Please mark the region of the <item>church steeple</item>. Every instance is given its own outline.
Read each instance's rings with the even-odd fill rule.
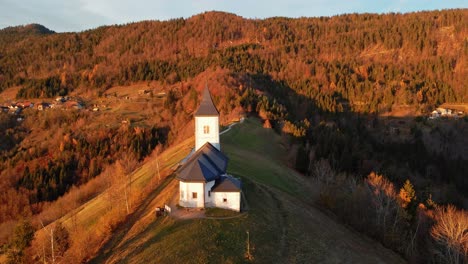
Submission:
[[[214,104],[213,103],[208,87],[205,87],[202,96],[201,102],[199,107],[195,114],[195,152],[200,148],[207,142],[211,143],[215,147],[220,151],[219,130],[219,113]]]
[[[206,86],[202,94],[202,98],[201,103],[198,109],[195,114],[195,116],[219,116],[219,111],[218,111],[213,103],[208,87]]]

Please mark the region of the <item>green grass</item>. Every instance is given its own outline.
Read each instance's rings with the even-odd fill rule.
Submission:
[[[221,141],[222,150],[227,154],[229,158],[228,173],[255,181],[276,188],[285,192],[300,197],[306,193],[298,181],[291,180],[291,177],[296,178],[301,177],[293,170],[284,166],[282,158],[286,150],[280,144],[280,138],[272,129],[264,129],[261,125],[258,119],[251,118],[245,120],[242,124],[232,127],[231,131],[222,136]]]
[[[98,258],[92,262],[97,263],[112,261],[131,263],[241,263],[246,262],[245,256],[246,250],[247,230],[250,234],[250,242],[256,257],[269,263],[275,262],[277,255],[274,250],[280,239],[280,234],[274,231],[280,229],[278,219],[269,213],[276,210],[274,203],[270,202],[265,203],[261,202],[270,200],[249,181],[244,186],[244,192],[253,199],[251,204],[256,210],[236,218],[228,219],[201,219],[177,221],[169,217],[163,217],[156,219],[139,234],[115,248],[111,249],[112,255],[107,259]],[[220,211],[214,210],[217,215]]]
[[[251,252],[254,258],[252,262],[265,263],[400,263],[401,259],[389,250],[384,249],[378,244],[350,231],[319,211],[303,202],[303,198],[307,197],[307,187],[303,183],[304,179],[294,171],[284,166],[281,159],[284,150],[281,146],[279,138],[272,130],[263,129],[257,119],[248,119],[242,124],[235,126],[221,138],[222,149],[230,158],[228,171],[236,176],[242,176],[243,189],[249,208],[247,213],[235,218],[223,219],[206,219],[176,220],[169,217],[158,218],[148,223],[142,231],[107,249],[108,255],[99,257],[93,263],[243,263],[248,262],[245,257],[247,245],[247,232],[249,232]],[[223,215],[226,210],[208,209],[208,215]]]
[[[231,217],[240,216],[240,213],[235,211],[219,208],[207,208],[205,211],[205,215],[208,217],[221,217],[219,218],[227,217]]]
[[[264,129],[261,125],[260,120],[255,118],[250,118],[241,123],[232,127],[231,131],[221,136],[221,141],[222,151],[228,152],[234,148],[261,154],[267,154],[268,159],[279,159],[284,152],[284,148],[280,146],[280,137],[271,129]]]

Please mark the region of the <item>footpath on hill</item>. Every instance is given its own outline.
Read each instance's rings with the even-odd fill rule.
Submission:
[[[226,219],[216,219],[204,218],[204,212],[200,211],[183,216],[155,218],[153,205],[161,205],[176,200],[178,184],[173,176],[167,179],[164,189],[159,188],[147,197],[148,201],[144,203],[129,217],[127,222],[117,229],[108,243],[101,249],[100,254],[92,263],[205,263],[246,262],[247,232],[249,236],[249,248],[253,262],[271,263],[404,263],[401,257],[378,243],[342,225],[319,210],[306,198],[311,186],[304,177],[283,165],[279,158],[281,154],[280,140],[272,130],[263,129],[257,119],[247,119],[244,123],[233,126],[221,137],[222,149],[230,159],[228,172],[243,179],[243,191],[249,203],[249,212],[241,217]]]

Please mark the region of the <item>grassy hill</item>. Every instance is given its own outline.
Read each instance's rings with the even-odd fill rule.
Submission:
[[[167,262],[173,259],[197,262],[239,262],[244,260],[246,232],[251,234],[254,260],[260,262],[342,261],[379,262],[376,256],[391,260],[370,242],[337,224],[314,208],[315,185],[283,164],[294,164],[298,170],[311,173],[307,162],[293,162],[297,157],[313,157],[314,162],[324,158],[336,169],[358,179],[372,171],[382,173],[399,189],[406,180],[413,182],[417,195],[414,203],[424,203],[429,198],[439,204],[453,203],[466,209],[468,188],[465,143],[466,119],[428,121],[420,116],[440,105],[466,110],[467,95],[466,86],[467,9],[403,14],[354,14],[317,18],[276,18],[253,20],[221,12],[209,12],[189,18],[166,21],[150,21],[102,27],[78,33],[54,33],[38,25],[23,26],[0,30],[0,101],[2,105],[54,102],[55,96],[69,94],[73,100],[83,101],[84,109],[74,111],[25,109],[20,116],[0,114],[0,247],[12,237],[15,223],[26,215],[37,229],[57,219],[70,231],[70,263],[78,263],[100,253],[96,262],[117,261],[141,262],[149,258]],[[177,221],[169,219],[154,220],[153,209],[172,199],[178,190],[171,168],[192,149],[193,137],[176,146],[172,144],[193,135],[193,113],[199,104],[199,91],[208,85],[222,117],[221,125],[244,112],[256,113],[274,125],[284,124],[283,131],[301,138],[288,141],[288,136],[280,138],[271,131],[262,129],[256,120],[248,120],[223,136],[223,149],[231,159],[229,172],[243,179],[249,208],[248,214],[231,220],[204,219]],[[155,149],[169,148],[159,156],[163,182],[155,181],[155,158],[148,155]],[[416,228],[416,221],[404,221],[397,245],[406,240]],[[127,161],[133,156],[141,166],[130,175],[126,169],[118,171],[119,163]],[[40,259],[47,236],[40,230],[41,239],[35,239],[33,259]],[[424,246],[431,236],[428,230],[417,244]],[[129,181],[130,205],[124,201]],[[418,255],[431,256],[427,245]],[[341,219],[350,219],[353,212],[344,212]],[[391,246],[386,237],[374,236]],[[366,211],[369,201],[364,201],[362,207]]]
[[[185,220],[176,220],[170,217],[154,218],[150,204],[158,204],[177,192],[177,181],[170,177],[166,179],[166,189],[159,188],[151,194],[148,201],[122,227],[118,228],[109,241],[101,250],[92,263],[226,263],[237,263],[246,262],[247,234],[249,231],[252,262],[265,263],[336,263],[340,262],[361,263],[398,263],[403,261],[399,256],[375,242],[356,233],[337,223],[331,218],[318,210],[311,205],[310,194],[313,190],[308,181],[292,170],[282,165],[282,148],[279,138],[273,131],[262,128],[258,119],[248,119],[243,123],[235,126],[221,138],[222,149],[230,158],[228,172],[243,179],[243,191],[246,197],[249,210],[245,213],[230,219],[211,219],[205,218]]]

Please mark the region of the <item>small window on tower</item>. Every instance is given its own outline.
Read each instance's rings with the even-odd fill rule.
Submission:
[[[207,125],[203,127],[204,134],[209,134],[209,125],[208,127]]]
[[[195,192],[192,193],[192,198],[195,199],[197,199],[197,193]]]

